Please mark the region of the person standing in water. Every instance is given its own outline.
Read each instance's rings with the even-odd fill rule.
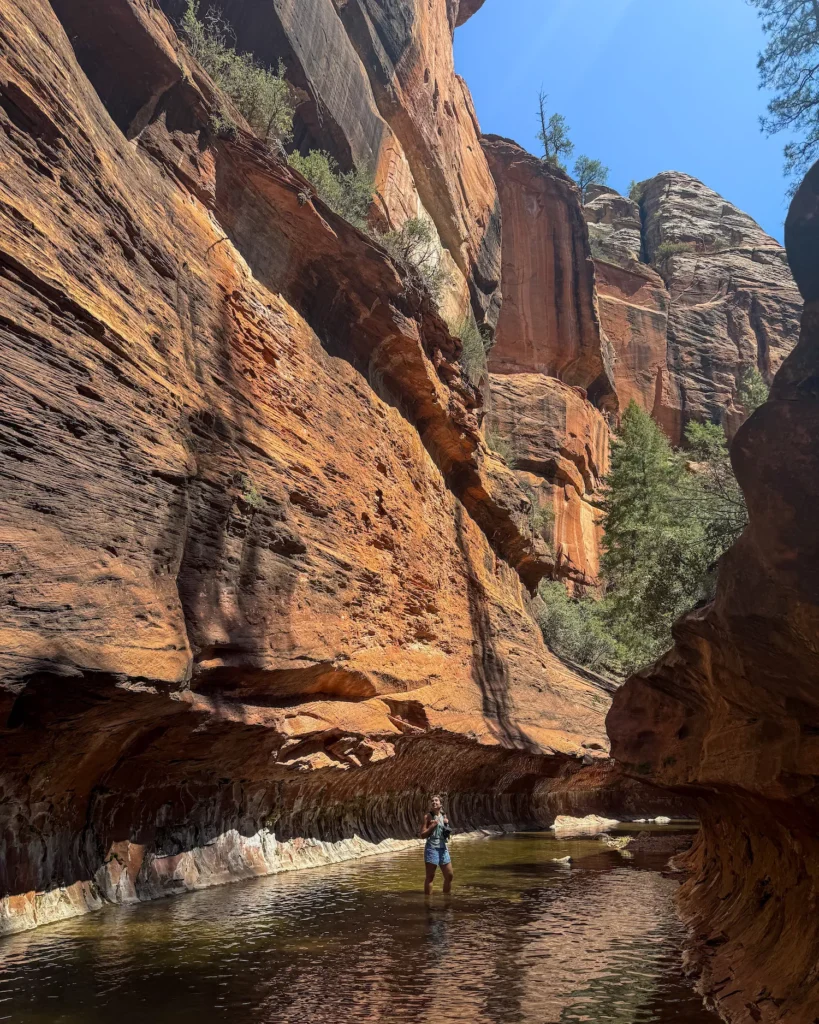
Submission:
[[[424,855],[426,873],[424,891],[426,895],[431,894],[436,869],[440,867],[444,880],[444,894],[450,893],[454,875],[447,846],[451,832],[448,818],[443,814],[442,801],[440,795],[434,795],[431,801],[431,808],[425,816],[420,835],[426,841]]]

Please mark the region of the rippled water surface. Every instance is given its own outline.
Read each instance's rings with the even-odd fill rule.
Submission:
[[[680,976],[682,930],[671,906],[677,883],[659,873],[668,856],[639,853],[627,860],[597,839],[558,841],[545,834],[518,834],[487,840],[465,840],[452,846],[457,888],[449,900],[438,893],[428,900],[418,891],[424,873],[420,851],[230,885],[131,908],[116,908],[0,941],[0,1021],[85,1024],[147,1022],[183,1024],[225,1020],[241,1024],[344,1024],[348,1022],[519,1024],[675,1022],[682,1024],[714,1024],[715,1020]],[[572,855],[572,867],[553,863],[553,859]]]

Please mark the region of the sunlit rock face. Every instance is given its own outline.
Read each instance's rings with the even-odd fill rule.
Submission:
[[[595,267],[595,277],[601,326],[613,351],[612,371],[621,411],[633,400],[662,423],[670,386],[667,352],[669,298],[665,283],[658,273],[644,262],[641,210],[637,203],[610,190],[597,187],[582,209],[588,226]]]
[[[488,419],[491,437],[498,435],[505,439],[518,481],[530,495],[534,515],[540,514],[542,532],[549,546],[550,577],[563,579],[570,585],[596,587],[602,538],[598,511],[592,503],[598,495],[608,468],[609,428],[602,414],[589,403],[582,392],[542,373],[490,374],[491,408]]]
[[[3,200],[0,215],[3,395],[0,696],[1,927],[28,926],[58,913],[62,889],[78,910],[108,898],[138,897],[253,872],[261,829],[274,830],[276,842],[374,840],[413,834],[425,791],[445,790],[462,825],[535,819],[551,778],[608,756],[603,720],[611,695],[600,681],[566,667],[545,648],[529,609],[529,593],[548,569],[548,550],[531,528],[531,501],[510,469],[486,449],[478,420],[479,398],[459,371],[460,341],[381,249],[307,192],[304,181],[241,125],[225,139],[213,133],[214,115],[230,105],[189,57],[162,12],[135,0],[1,2]],[[465,232],[463,267],[479,265],[480,235]],[[471,212],[490,209],[494,186],[476,194]],[[56,893],[39,918],[31,893]],[[452,135],[435,160],[457,159]],[[401,137],[439,134],[424,122]]]
[[[503,229],[503,258],[502,287],[504,299],[494,347],[490,355],[490,371],[496,374],[540,373],[585,390],[594,404],[609,407],[615,401],[609,354],[601,329],[596,306],[594,272],[588,233],[577,189],[567,175],[530,154],[510,140],[485,135],[482,144],[500,193]]]
[[[549,545],[549,575],[582,587],[597,587],[601,539],[598,514],[591,504],[607,469],[609,430],[601,408],[610,412],[616,405],[609,347],[600,327],[589,236],[577,189],[568,177],[507,140],[490,135],[482,140],[500,194],[503,230],[502,308],[495,343],[489,357],[490,380],[489,439],[501,437],[519,480],[545,524],[544,535]]]
[[[819,164],[813,168],[793,201],[786,227],[787,256],[805,302],[798,345],[779,367],[769,399],[741,428],[732,447],[733,464],[748,503],[750,523],[739,542],[722,559],[715,602],[684,617],[675,628],[676,647],[654,667],[632,678],[617,694],[607,721],[616,758],[633,774],[699,799],[704,828],[687,864],[694,874],[682,890],[680,907],[695,937],[694,964],[702,974],[702,985],[728,1019],[809,1024],[819,1015],[819,986],[816,975],[819,941],[816,913],[819,809],[817,736],[819,732],[819,667],[815,639],[819,630],[819,545],[816,523],[819,428]],[[729,240],[742,248],[765,241],[733,237]]]
[[[390,4],[367,0],[226,0],[219,7],[235,34],[237,47],[274,66],[281,60],[299,95],[294,140],[303,153],[315,148],[328,152],[345,170],[354,167],[373,173],[378,194],[372,217],[381,229],[399,228],[409,218],[420,216],[432,221],[448,257],[451,316],[463,315],[470,300],[479,324],[490,337],[500,309],[500,236],[497,194],[478,140],[479,130],[469,90],[454,70],[452,34],[456,20],[461,25],[481,4],[458,4],[457,0],[414,0],[410,3]],[[174,19],[185,9],[185,0],[161,0],[161,6]]]
[[[736,381],[742,366],[756,366],[769,382],[798,339],[801,300],[789,268],[785,250],[749,217],[696,179],[676,172],[665,172],[645,183],[642,203],[645,255],[661,272],[668,288],[668,374],[663,391],[655,396],[654,415],[674,441],[678,441],[688,420],[723,422],[732,434],[742,421],[742,410],[736,407]],[[663,257],[663,245],[684,249]]]
[[[621,410],[633,399],[651,414],[675,443],[681,443],[685,425],[692,420],[722,423],[732,436],[745,415],[737,400],[737,382],[744,367],[756,366],[768,382],[797,342],[801,300],[791,274],[784,249],[748,216],[696,179],[678,172],[664,172],[640,185],[640,203],[603,188],[594,189],[583,211],[589,226],[602,328],[613,349],[613,374]]]

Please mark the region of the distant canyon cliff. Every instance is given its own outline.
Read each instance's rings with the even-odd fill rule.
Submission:
[[[296,101],[293,147],[330,153],[342,170],[371,171],[376,181],[370,232],[359,230],[334,213],[276,149],[255,137],[239,113],[191,57],[177,30],[182,0],[0,0],[0,931],[15,931],[116,903],[359,854],[378,841],[414,835],[424,792],[445,790],[461,826],[549,822],[557,812],[656,813],[701,802],[706,825],[697,868],[721,884],[760,844],[780,840],[789,813],[801,815],[808,801],[799,747],[770,740],[813,728],[812,697],[793,683],[758,698],[759,657],[752,672],[738,652],[750,634],[761,647],[775,652],[788,608],[808,626],[816,603],[809,586],[811,528],[795,529],[816,471],[815,436],[787,418],[816,401],[807,384],[814,338],[784,250],[747,216],[684,174],[668,172],[642,183],[639,202],[598,187],[583,206],[575,183],[512,142],[482,135],[467,86],[454,72],[452,36],[481,0],[223,0],[238,49],[283,64]],[[611,760],[605,724],[615,686],[561,661],[543,643],[531,603],[541,579],[562,579],[571,589],[596,587],[602,539],[595,501],[608,468],[610,437],[632,398],[677,442],[690,419],[721,421],[733,435],[752,499],[752,553],[722,589],[702,635],[687,625],[671,682],[664,667],[616,695],[610,721],[621,766]],[[735,741],[726,756],[776,750],[777,793],[738,770],[721,788],[748,786],[742,801],[711,797],[700,748],[680,759],[685,778],[667,770],[683,728],[700,744],[720,692],[740,693],[747,729],[720,704]],[[437,304],[387,252],[377,234],[417,219],[431,225],[447,273]],[[770,977],[771,1004],[754,994],[729,921],[715,922],[728,943],[720,966],[762,1014],[787,996]],[[748,365],[771,381],[783,362],[771,402],[743,426],[736,381]],[[808,629],[789,627],[787,671],[810,681],[813,669]],[[457,325],[473,320],[488,358],[482,373],[468,372]],[[747,603],[774,557],[776,590],[754,620]],[[798,220],[800,260],[809,264],[817,239],[809,213]],[[750,807],[777,803],[776,835],[755,826]],[[671,701],[677,740],[659,726]],[[541,511],[554,521],[548,538],[536,526]],[[703,913],[696,893],[685,896],[690,914]],[[787,872],[805,862],[791,849]]]

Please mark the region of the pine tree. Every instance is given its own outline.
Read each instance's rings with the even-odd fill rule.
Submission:
[[[773,92],[774,96],[768,107],[768,116],[761,119],[762,130],[769,135],[785,131],[802,137],[785,145],[785,175],[802,177],[819,151],[819,0],[749,0],[758,9],[769,41],[758,61],[761,86]]]
[[[703,527],[695,515],[681,515],[678,500],[687,487],[685,462],[672,448],[667,438],[648,415],[632,401],[623,415],[620,433],[613,443],[606,497],[601,504],[604,513],[605,545],[601,573],[606,584],[605,619],[618,644],[620,656],[626,670],[635,669],[660,656],[671,644],[671,627],[675,619],[699,600],[709,568],[709,550]]]
[[[586,203],[589,187],[593,184],[606,185],[611,170],[599,160],[590,158],[584,155],[577,157],[574,170],[574,175],[581,192],[582,203]]]
[[[749,416],[768,400],[769,388],[756,366],[750,365],[745,367],[739,376],[737,388],[737,398]]]
[[[537,135],[543,146],[544,153],[542,159],[547,163],[564,171],[567,169],[562,157],[568,159],[574,150],[574,145],[569,138],[569,129],[564,116],[556,113],[547,117],[547,95],[541,90],[539,94],[539,107],[538,114],[540,126],[540,130]]]
[[[738,539],[748,522],[747,505],[731,466],[728,442],[722,427],[716,424],[691,422],[686,428],[685,433],[691,470],[683,481],[684,485],[677,502],[678,513],[692,518],[702,531],[708,561],[713,563]]]

